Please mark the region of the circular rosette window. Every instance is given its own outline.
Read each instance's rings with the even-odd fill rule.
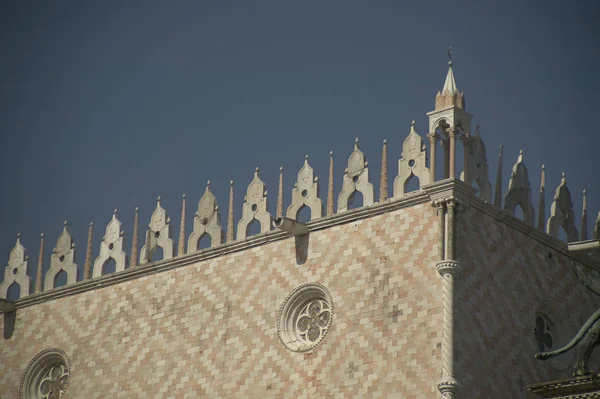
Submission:
[[[329,329],[333,318],[333,306],[331,296],[325,287],[320,284],[314,283],[302,285],[293,290],[281,307],[278,324],[278,329],[280,340],[288,349],[298,352],[305,352],[310,350],[316,346],[324,337]]]
[[[28,366],[22,378],[20,390],[20,397],[24,399],[57,399],[64,396],[69,380],[69,361],[65,353],[59,349],[46,349],[34,357]]]

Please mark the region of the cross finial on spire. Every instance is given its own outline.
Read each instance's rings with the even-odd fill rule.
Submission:
[[[449,60],[449,64],[451,67],[452,63],[452,47],[450,46],[449,45],[447,53]]]

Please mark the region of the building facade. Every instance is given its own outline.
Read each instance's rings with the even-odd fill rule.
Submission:
[[[428,149],[413,123],[404,142],[391,196],[388,192],[387,143],[383,144],[381,185],[377,202],[365,157],[356,141],[345,172],[343,186],[335,197],[331,165],[325,205],[319,197],[319,182],[306,159],[292,193],[292,202],[284,213],[281,178],[275,218],[268,213],[266,190],[257,169],[247,191],[234,237],[232,185],[226,226],[222,226],[216,199],[208,187],[198,203],[192,231],[188,236],[185,225],[186,198],[183,203],[182,223],[176,249],[169,218],[159,200],[146,231],[139,234],[137,217],[129,263],[117,214],[110,220],[97,259],[92,259],[91,226],[82,280],[77,278],[73,241],[65,226],[52,255],[50,269],[43,279],[41,257],[34,286],[26,272],[27,254],[19,238],[11,254],[0,289],[3,298],[12,284],[20,285],[21,297],[14,302],[3,302],[2,328],[5,335],[0,344],[0,394],[2,398],[130,398],[263,397],[526,398],[526,384],[569,377],[572,359],[567,355],[544,362],[535,359],[534,353],[562,346],[598,307],[598,299],[582,285],[572,270],[574,264],[600,271],[600,262],[584,254],[568,252],[566,244],[558,239],[558,229],[565,229],[570,242],[588,237],[585,224],[580,235],[573,222],[573,207],[565,178],[556,191],[549,218],[543,214],[545,194],[543,177],[539,213],[536,219],[529,179],[522,152],[516,159],[506,193],[502,196],[502,174],[497,175],[493,199],[485,146],[477,128],[471,133],[471,116],[465,111],[465,95],[457,90],[451,62],[443,89],[436,95],[436,109],[429,113]],[[294,221],[303,206],[311,209],[311,221],[305,224]],[[261,224],[261,234],[247,237],[248,225],[255,219]],[[418,177],[421,189],[407,193],[407,181]],[[66,272],[69,284],[54,288],[55,277]],[[209,235],[212,247],[198,250],[198,241]],[[349,210],[358,190],[362,195],[363,205]],[[103,270],[111,259],[116,261],[116,273],[106,274]],[[456,156],[464,156],[464,171],[456,171]],[[434,176],[437,162],[443,162],[443,176]],[[523,208],[523,220],[513,216],[516,206]],[[165,259],[154,259],[159,247]]]

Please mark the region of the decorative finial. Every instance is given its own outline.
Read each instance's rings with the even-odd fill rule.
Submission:
[[[411,122],[411,126],[414,127],[416,124],[415,120],[412,120]]]
[[[44,233],[41,233],[40,236],[42,239],[44,237]]]
[[[185,192],[182,196],[183,199],[186,199],[186,195]]]
[[[562,172],[561,181],[562,181],[566,183],[566,175],[564,171]]]
[[[331,156],[333,156],[333,151],[331,150],[329,154]]]
[[[113,211],[113,215],[114,213],[116,216],[117,212],[117,208],[116,207]]]
[[[17,234],[17,239],[18,241],[21,237],[21,233],[19,231]]]
[[[387,144],[387,139],[384,139],[383,142],[384,145]]]
[[[233,186],[234,182],[233,180],[230,180],[230,186]]]
[[[283,172],[284,169],[283,166],[280,166],[279,170],[281,171],[279,172]]]
[[[449,66],[452,66],[453,62],[452,61],[452,47],[450,46],[449,45],[447,53],[449,61],[449,63],[448,61]]]
[[[307,153],[305,156],[305,160],[308,160],[309,159],[309,155]]]
[[[260,172],[259,171],[259,167],[257,166],[255,170],[256,173]]]
[[[66,219],[63,224],[64,224],[65,228],[66,227],[68,223]]]
[[[523,153],[523,149],[520,149],[520,151],[519,155],[521,155],[522,157]]]
[[[157,201],[160,202],[161,202],[161,196],[158,196]]]
[[[541,166],[542,170],[545,170],[545,164],[542,164],[542,168]]]

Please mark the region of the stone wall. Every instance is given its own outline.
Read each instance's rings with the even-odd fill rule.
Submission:
[[[147,275],[115,284],[19,308],[12,337],[0,341],[0,393],[3,398],[18,398],[20,380],[30,360],[45,348],[61,348],[72,362],[66,398],[142,397],[147,398],[248,397],[369,397],[438,398],[435,380],[440,377],[441,313],[441,279],[432,267],[437,259],[437,216],[428,202],[410,207],[336,225],[310,233],[306,256],[296,247],[297,237],[282,238],[189,265]],[[333,321],[325,337],[312,351],[301,353],[290,351],[280,342],[277,329],[278,312],[287,296],[298,286],[308,282],[319,282],[327,288],[333,300]]]
[[[455,377],[462,384],[461,398],[500,397],[521,398],[526,396],[525,385],[537,382],[565,378],[571,375],[572,353],[543,362],[533,357],[539,351],[534,334],[534,321],[537,310],[548,315],[557,323],[552,327],[556,348],[569,341],[592,313],[598,308],[598,297],[586,289],[572,271],[573,260],[566,252],[566,244],[545,234],[541,234],[524,222],[484,204],[469,205],[464,203],[459,206],[457,214],[457,242],[458,256],[462,270],[456,284],[455,309],[456,332]]]

